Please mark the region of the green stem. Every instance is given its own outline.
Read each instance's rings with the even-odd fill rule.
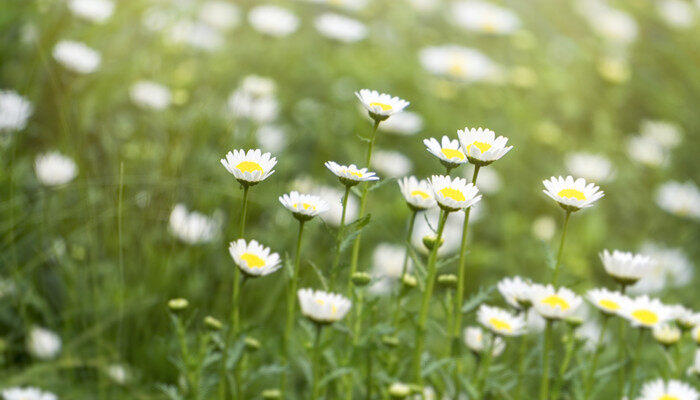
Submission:
[[[371,339],[366,342],[365,354],[366,358],[366,400],[372,400],[373,382],[373,375],[372,371],[373,367],[373,360],[372,356],[373,352],[373,343]],[[374,326],[374,317],[376,309],[376,305],[369,308],[369,322],[370,326]]]
[[[247,208],[249,188],[249,185],[246,184],[242,186],[244,191],[243,195],[241,215],[240,219],[239,238],[243,238],[244,236]]]
[[[597,340],[596,347],[595,347],[587,377],[584,384],[585,386],[584,399],[587,400],[590,398],[592,387],[594,375],[597,369],[598,362],[600,354],[602,351],[602,344],[606,330],[608,321],[610,319],[610,315],[604,314],[602,326]]]
[[[543,363],[541,383],[540,396],[540,400],[549,400],[549,376],[550,360],[550,356],[552,337],[552,330],[553,320],[547,320],[546,323],[544,338],[543,355]]]
[[[312,363],[313,373],[312,391],[312,395],[311,399],[315,400],[318,398],[320,386],[319,387],[320,365],[320,342],[323,325],[317,323],[316,328],[316,334],[314,344]]]
[[[625,369],[626,353],[625,348],[626,344],[625,337],[626,330],[625,329],[626,326],[624,318],[619,318],[618,349],[618,359],[620,363],[618,374],[618,398],[624,398],[625,373]],[[621,288],[620,291],[624,296],[626,289],[626,284],[620,284]]]
[[[177,334],[184,367],[185,371],[185,376],[189,390],[195,389],[192,386],[193,382],[193,378],[191,372],[191,360],[188,347],[186,341],[186,333],[182,322],[179,315],[175,315],[176,327]]]
[[[559,394],[564,383],[564,376],[567,370],[572,358],[574,352],[574,348],[575,342],[573,335],[574,335],[574,328],[570,326],[569,333],[569,339],[567,343],[564,359],[560,367],[559,371],[553,392],[552,398],[557,399],[559,398]]]
[[[636,345],[634,348],[635,349],[632,361],[630,373],[630,385],[628,394],[628,398],[632,398],[633,395],[636,389],[636,383],[637,379],[636,372],[639,361],[641,350],[642,341],[644,333],[644,328],[639,328],[639,332]]]
[[[567,210],[560,243],[553,276],[552,283],[556,288],[559,275],[562,256],[565,241],[569,219],[572,211]]]
[[[413,359],[413,369],[415,382],[420,384],[422,380],[421,358],[424,345],[425,333],[430,301],[435,282],[437,253],[446,221],[450,211],[441,210],[437,233],[437,239],[430,254],[427,267],[426,287],[423,296],[418,323],[416,327],[415,344]]]
[[[479,399],[486,399],[486,383],[488,379],[488,375],[491,362],[493,358],[493,351],[496,339],[496,336],[485,333],[485,335],[488,335],[490,339],[488,344],[484,349],[484,360],[481,366],[480,376],[476,392],[480,395]]]
[[[299,229],[295,252],[294,269],[288,286],[287,301],[287,308],[286,321],[283,342],[283,364],[286,368],[282,371],[280,389],[285,393],[288,368],[287,364],[289,359],[289,350],[291,346],[289,344],[290,336],[293,329],[294,323],[296,300],[296,292],[298,283],[298,279],[300,271],[300,254],[303,231],[305,221],[299,221]]]
[[[406,251],[403,262],[401,274],[398,280],[398,288],[396,293],[396,297],[394,313],[393,318],[393,325],[396,333],[398,330],[398,326],[400,318],[400,306],[402,298],[403,292],[402,288],[403,286],[403,278],[407,272],[407,268],[408,264],[411,238],[413,233],[414,226],[417,215],[417,211],[413,209],[409,223],[408,230],[406,240]]]
[[[525,370],[525,362],[527,347],[527,334],[523,334],[520,340],[520,344],[518,356],[518,373],[516,386],[514,399],[519,400],[521,397],[523,378]]]
[[[342,200],[342,208],[340,224],[338,230],[338,236],[336,242],[335,253],[331,269],[331,273],[329,279],[329,287],[331,291],[335,289],[335,278],[337,274],[337,270],[340,258],[341,252],[341,244],[343,240],[347,205],[349,195],[351,187],[346,184],[344,194]]]

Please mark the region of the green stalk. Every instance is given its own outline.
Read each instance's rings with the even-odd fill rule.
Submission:
[[[423,350],[424,344],[426,326],[429,308],[429,304],[435,282],[437,253],[446,221],[450,211],[441,210],[437,233],[437,239],[430,254],[427,267],[428,272],[426,279],[426,286],[422,301],[418,324],[416,325],[415,345],[413,357],[413,370],[416,383],[421,383],[422,379],[421,358]]]
[[[567,210],[560,243],[556,262],[553,277],[552,283],[556,288],[559,275],[560,269],[561,260],[564,246],[566,236],[568,224],[571,213],[571,211]]]
[[[193,378],[191,372],[191,360],[188,347],[186,341],[186,333],[182,322],[179,315],[175,314],[176,330],[181,353],[185,370],[185,376],[187,384],[190,389],[194,389],[192,386],[193,382]]]
[[[551,350],[552,334],[552,329],[553,321],[548,319],[546,323],[544,338],[543,355],[543,365],[541,382],[540,395],[540,400],[549,400],[549,378],[550,358],[549,354]]]
[[[625,372],[625,361],[626,353],[625,348],[626,344],[625,337],[625,321],[623,318],[619,318],[618,349],[618,360],[620,361],[620,365],[618,373],[618,398],[624,398]],[[624,296],[626,289],[626,284],[620,284],[621,288],[620,291]]]
[[[632,398],[632,396],[636,389],[637,373],[637,368],[639,361],[641,350],[642,341],[644,333],[644,328],[638,328],[639,332],[636,344],[630,371],[630,385],[628,394],[628,398]]]
[[[320,342],[323,325],[319,324],[316,324],[316,335],[314,345],[312,363],[313,373],[312,391],[312,395],[311,399],[316,400],[319,395],[319,389],[320,359]]]
[[[335,278],[337,274],[337,270],[340,258],[341,252],[341,244],[343,240],[347,205],[349,195],[351,187],[346,184],[344,195],[342,201],[342,210],[340,223],[338,231],[338,235],[336,243],[335,253],[331,269],[331,273],[329,277],[329,287],[331,291],[335,289]]]
[[[564,359],[560,367],[556,382],[554,387],[553,392],[552,398],[557,399],[559,398],[559,394],[564,383],[564,376],[567,370],[572,358],[574,350],[575,341],[573,336],[574,334],[574,328],[570,326],[569,333],[569,341],[568,341],[565,354]]]
[[[283,364],[286,368],[282,371],[281,378],[281,385],[280,389],[284,394],[286,387],[287,367],[287,363],[289,359],[289,342],[291,333],[293,329],[295,312],[296,298],[296,293],[300,268],[300,254],[303,231],[305,221],[301,220],[299,222],[299,231],[296,245],[294,265],[293,273],[289,283],[287,297],[287,308],[286,321],[283,342]]]
[[[400,306],[403,292],[402,288],[403,284],[403,278],[407,271],[408,261],[409,259],[410,243],[413,232],[415,222],[417,215],[417,211],[413,209],[409,223],[407,235],[406,240],[406,251],[403,262],[402,271],[398,283],[398,291],[397,289],[393,321],[393,325],[396,333],[398,330],[398,326],[400,318]]]
[[[495,345],[496,337],[495,335],[486,333],[490,336],[490,341],[485,348],[484,356],[484,360],[481,366],[480,376],[476,390],[482,400],[486,398],[486,383],[488,379],[489,370],[493,356],[493,350]]]
[[[607,327],[607,323],[610,318],[611,317],[605,313],[601,329],[592,358],[591,365],[585,383],[584,399],[588,400],[590,397],[594,375],[597,368],[599,357],[602,350],[601,347]]]
[[[525,370],[525,362],[527,347],[527,334],[523,334],[520,340],[520,344],[518,356],[518,373],[516,386],[514,400],[520,400],[521,396],[522,389],[523,377]]]

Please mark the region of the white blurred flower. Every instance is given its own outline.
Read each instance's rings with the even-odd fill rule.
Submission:
[[[47,360],[55,358],[61,350],[62,344],[61,338],[54,332],[42,327],[35,326],[30,329],[27,340],[27,349],[32,356],[42,360]]]
[[[326,222],[334,226],[339,226],[342,212],[342,199],[345,191],[329,186],[319,186],[312,192],[327,202],[330,209],[321,215]],[[357,217],[359,206],[358,199],[351,193],[348,197],[346,213],[346,223],[354,221]]]
[[[15,92],[10,90],[0,90],[0,132],[20,131],[26,127],[27,122],[33,111],[33,105],[27,99]]]
[[[666,121],[656,120],[643,120],[640,124],[640,134],[653,140],[664,148],[669,149],[677,146],[682,140],[682,131],[680,127],[674,123]]]
[[[520,25],[520,21],[516,13],[509,9],[498,6],[487,2],[476,0],[455,2],[452,7],[452,16],[457,24],[466,30],[492,34],[506,34],[513,33]]]
[[[360,21],[334,13],[325,13],[315,18],[314,25],[319,32],[324,36],[331,39],[346,43],[351,43],[366,39],[368,32],[367,27]]]
[[[657,11],[664,22],[670,27],[680,29],[687,29],[693,27],[695,13],[691,4],[686,1],[680,0],[660,0],[656,5]]]
[[[463,336],[466,345],[473,353],[480,354],[488,347],[492,347],[492,353],[493,357],[497,357],[501,355],[505,349],[506,345],[505,341],[500,336],[492,335],[485,336],[481,327],[477,326],[469,326],[464,329]],[[495,337],[495,341],[492,345],[491,342]]]
[[[699,376],[700,376],[700,348],[696,350],[693,365],[690,367],[689,372],[691,372]]]
[[[289,9],[271,5],[264,5],[253,8],[248,15],[248,20],[251,26],[257,31],[261,33],[276,37],[282,37],[287,36],[293,33],[298,29],[299,23],[299,18],[288,10]]]
[[[101,57],[99,53],[83,43],[74,41],[64,40],[60,40],[54,47],[52,53],[54,59],[68,69],[74,72],[84,74],[88,74],[97,70],[101,62]]]
[[[442,45],[444,46],[426,47],[419,51],[419,59],[421,64],[428,72],[432,74],[466,82],[472,82],[494,80],[498,78],[501,73],[501,68],[481,52],[477,50],[456,45]]]
[[[129,92],[131,100],[138,106],[143,108],[157,110],[167,109],[171,102],[172,96],[170,89],[167,86],[151,81],[142,80],[135,83],[130,88]]]
[[[209,242],[218,237],[221,226],[221,220],[215,216],[210,217],[195,211],[189,212],[184,204],[177,204],[171,213],[169,219],[169,231],[176,237],[183,242],[191,245]]]
[[[536,219],[533,222],[531,230],[533,236],[538,239],[545,242],[551,240],[556,232],[556,224],[554,219],[550,216],[541,216]]]
[[[9,388],[3,389],[1,393],[4,400],[58,400],[57,396],[52,393],[43,391],[37,388],[31,387],[13,387]]]
[[[109,19],[113,13],[114,9],[114,2],[107,0],[69,0],[68,7],[72,13],[77,16],[96,23],[102,23]]]
[[[537,334],[543,331],[546,325],[546,321],[534,308],[530,308],[527,313],[526,318],[527,330],[528,334]]]
[[[127,383],[129,379],[129,373],[125,366],[118,364],[111,364],[107,366],[107,376],[115,383],[119,385],[123,385]]]
[[[352,11],[358,11],[366,7],[368,0],[311,0],[320,3],[324,3],[333,6],[341,8]]]
[[[604,39],[613,43],[625,45],[634,42],[638,35],[638,24],[629,14],[609,6],[606,2],[599,0],[578,0],[579,10],[586,19],[594,32]]]
[[[171,41],[175,43],[183,43],[195,48],[207,51],[214,51],[222,47],[224,40],[223,36],[216,30],[203,22],[199,22],[183,20],[171,26],[168,31],[168,36]]]
[[[595,321],[588,320],[585,322],[576,329],[575,334],[576,337],[584,340],[584,348],[588,351],[595,351],[599,340],[602,327]],[[601,342],[605,343],[609,339],[609,335],[604,335]]]
[[[413,135],[419,132],[423,129],[423,121],[422,117],[414,112],[409,111],[405,111],[395,115],[380,124],[379,129],[387,132],[405,135]]]
[[[650,167],[657,167],[666,163],[668,157],[665,149],[655,140],[646,136],[633,136],[628,139],[627,146],[628,155],[635,161]]]
[[[259,123],[265,123],[270,122],[277,117],[279,107],[275,95],[276,86],[274,81],[268,78],[251,75],[244,78],[239,86],[231,95],[228,100],[228,107],[232,114],[237,117],[248,118]]]
[[[77,166],[72,159],[57,152],[49,152],[37,156],[34,164],[36,176],[41,183],[46,186],[57,186],[65,184],[73,180],[77,175],[78,171]]]
[[[572,175],[582,177],[588,180],[603,183],[609,181],[613,175],[613,169],[612,164],[608,158],[602,155],[582,152],[575,153],[572,153],[566,156],[565,161],[566,167]]]
[[[372,276],[396,279],[400,278],[403,268],[403,264],[406,254],[406,250],[405,246],[386,243],[380,243],[375,248],[372,254]],[[406,268],[408,273],[411,269],[410,258]]]
[[[638,253],[627,252],[615,250],[612,253],[605,248],[599,255],[607,274],[620,283],[627,285],[634,284],[643,277],[650,271],[654,261],[648,256]]]
[[[343,318],[347,313],[351,307],[351,301],[343,296],[338,294],[304,288],[297,291],[298,298],[302,314],[313,321],[320,324],[329,324],[337,321]]]
[[[681,249],[675,248],[668,248],[652,243],[644,243],[639,251],[652,259],[651,268],[636,284],[629,287],[629,292],[635,294],[649,294],[658,292],[666,288],[671,288],[686,285],[691,282],[693,277],[694,267],[690,259],[688,259]]]
[[[700,191],[696,185],[690,181],[683,183],[671,181],[660,186],[657,191],[655,199],[658,206],[666,212],[682,217],[687,217],[695,219],[700,219]]]
[[[665,323],[667,324],[658,325],[653,328],[652,333],[653,336],[656,341],[666,346],[668,346],[676,343],[680,340],[682,333],[680,329],[677,326]]]
[[[643,385],[640,391],[640,396],[635,400],[698,400],[700,397],[700,393],[690,385],[678,380],[667,380],[660,378],[653,381],[649,381]]]
[[[239,9],[235,4],[221,0],[212,0],[204,3],[201,8],[199,14],[199,18],[200,20],[213,28],[224,31],[229,30],[237,26],[240,21],[240,13]]]
[[[397,178],[409,174],[412,168],[412,163],[410,158],[397,151],[376,150],[373,154],[370,165],[384,176],[391,178]]]
[[[480,191],[487,194],[493,194],[498,192],[502,186],[502,179],[495,169],[491,168],[481,168],[479,172],[477,181],[476,183]],[[465,172],[463,176],[471,181],[471,177],[473,176],[474,167],[470,164],[465,170]]]
[[[268,124],[260,126],[256,131],[256,135],[261,148],[263,148],[273,153],[278,153],[285,149],[287,145],[287,137],[284,129],[276,125]]]

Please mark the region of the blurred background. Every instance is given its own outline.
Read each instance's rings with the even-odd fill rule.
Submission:
[[[318,276],[331,261],[334,229],[338,225],[342,187],[322,163],[361,164],[371,125],[352,92],[366,87],[410,100],[409,110],[381,125],[371,168],[386,182],[369,193],[371,221],[364,233],[360,267],[378,279],[369,290],[378,297],[387,292],[400,272],[408,211],[393,178],[411,175],[423,178],[444,170],[422,143],[423,138],[451,136],[464,127],[487,127],[508,138],[515,150],[480,173],[478,185],[485,197],[471,216],[467,296],[514,273],[540,281],[549,278],[548,261],[557,243],[564,212],[542,193],[542,179],[569,174],[599,183],[606,196],[591,209],[575,214],[569,229],[563,282],[579,291],[610,283],[597,256],[604,248],[643,252],[657,259],[655,275],[630,290],[699,308],[697,263],[700,252],[700,156],[700,3],[683,0],[572,1],[322,0],[294,1],[154,0],[2,0],[0,8],[0,386],[40,385],[64,398],[164,399],[160,385],[178,381],[171,357],[176,348],[165,306],[170,297],[188,298],[195,321],[209,314],[224,320],[228,313],[233,265],[226,246],[235,237],[242,191],[219,161],[231,149],[261,148],[279,159],[274,175],[251,190],[247,233],[285,257],[293,252],[297,224],[276,198],[291,189],[320,194],[335,206],[306,231],[301,286],[320,287]],[[286,281],[275,274],[246,284],[242,314],[250,332],[263,343],[246,386],[250,397],[277,381],[269,366],[277,360]],[[457,215],[446,227],[445,256],[458,251],[461,225]],[[418,219],[414,244],[430,232],[429,215]],[[351,197],[349,215],[354,219],[359,199]],[[455,173],[471,178],[471,168],[463,167]],[[453,261],[440,272],[455,271]]]

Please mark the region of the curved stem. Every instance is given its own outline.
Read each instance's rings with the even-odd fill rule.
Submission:
[[[552,336],[552,328],[553,322],[547,319],[546,324],[544,337],[543,356],[543,363],[541,383],[540,392],[540,400],[549,400],[549,379],[550,357],[551,346]]]
[[[562,234],[555,266],[554,271],[552,283],[556,288],[559,275],[562,256],[565,241],[569,219],[572,212],[567,210],[562,232]]]
[[[417,211],[413,209],[409,222],[408,230],[406,240],[406,251],[403,262],[401,274],[398,281],[398,289],[396,295],[395,307],[394,311],[393,320],[393,324],[395,331],[398,331],[398,326],[400,318],[400,306],[403,292],[402,288],[403,282],[403,278],[407,271],[409,257],[409,253],[411,244],[410,243],[413,232],[415,222],[417,215]]]
[[[313,355],[312,362],[313,374],[312,391],[312,395],[311,399],[314,400],[318,399],[320,386],[319,387],[320,365],[320,342],[323,325],[317,323],[316,328],[316,335],[314,343]]]
[[[595,371],[597,370],[597,366],[600,354],[602,350],[601,346],[603,341],[607,326],[608,320],[610,319],[609,315],[605,314],[594,352],[592,357],[591,366],[588,372],[588,375],[584,383],[584,399],[587,400],[590,398]]]
[[[337,270],[340,258],[341,252],[341,244],[343,240],[345,223],[346,215],[347,203],[351,187],[346,184],[344,194],[342,200],[342,210],[340,224],[338,230],[338,237],[337,237],[335,250],[333,262],[331,268],[331,273],[329,277],[329,286],[330,290],[334,290],[335,286],[335,278],[337,274]]]
[[[299,229],[295,253],[294,267],[290,281],[289,281],[287,297],[287,310],[285,327],[283,339],[283,364],[285,367],[281,375],[281,380],[280,389],[284,394],[286,387],[286,381],[288,369],[289,351],[290,347],[289,342],[291,333],[293,329],[294,323],[296,299],[296,293],[300,268],[300,254],[303,231],[305,221],[299,221]]]
[[[423,296],[418,323],[416,327],[415,344],[413,359],[413,369],[415,381],[420,384],[422,380],[421,358],[423,350],[426,326],[430,300],[435,282],[437,254],[445,223],[448,216],[449,212],[442,210],[440,216],[437,232],[437,239],[430,254],[427,267],[426,287]]]

